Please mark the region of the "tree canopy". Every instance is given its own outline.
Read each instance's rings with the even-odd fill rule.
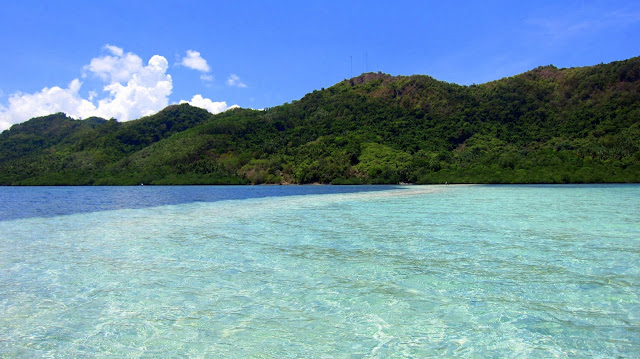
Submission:
[[[32,119],[0,134],[0,185],[80,185],[191,184],[331,183],[338,184],[387,183],[553,183],[640,182],[640,57],[627,60],[587,67],[562,69],[547,65],[516,76],[479,85],[463,86],[439,81],[427,76],[392,76],[380,73],[368,73],[308,94],[301,99],[262,111],[235,109],[216,115],[187,104],[170,106],[154,115],[128,122],[95,118],[74,120],[61,113]]]

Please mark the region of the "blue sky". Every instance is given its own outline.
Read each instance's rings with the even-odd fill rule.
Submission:
[[[310,91],[330,86],[346,78],[368,71],[380,71],[394,75],[426,74],[440,80],[462,84],[481,83],[524,72],[540,65],[554,64],[559,67],[575,67],[621,60],[640,55],[640,2],[634,1],[338,1],[53,1],[23,1],[0,2],[0,31],[3,35],[0,63],[0,130],[37,115],[61,111],[78,118],[94,115],[128,120],[156,112],[167,105],[184,101],[218,112],[235,105],[251,108],[271,107],[300,98]]]

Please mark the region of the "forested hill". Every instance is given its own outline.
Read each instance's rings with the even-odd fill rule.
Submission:
[[[170,106],[155,115],[124,123],[96,118],[74,120],[60,113],[32,119],[0,134],[0,185],[218,184],[271,183],[552,183],[585,182],[640,182],[640,57],[627,60],[587,67],[562,69],[547,65],[516,76],[480,85],[462,86],[439,81],[427,76],[397,76],[369,73],[308,94],[299,100],[262,111],[235,109],[216,115],[185,104]]]

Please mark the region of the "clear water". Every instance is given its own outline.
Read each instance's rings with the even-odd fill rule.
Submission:
[[[70,214],[128,208],[143,208],[164,205],[172,205],[196,202],[210,202],[230,200],[315,194],[332,194],[387,190],[387,186],[225,186],[143,186],[127,187],[122,187],[0,187],[0,221],[12,219],[35,217],[51,217]]]
[[[390,357],[640,357],[640,185],[602,185],[598,186],[483,186],[335,187],[242,187],[244,194],[196,195],[192,191],[213,192],[237,191],[238,187],[17,188],[0,188],[6,215],[0,223],[0,357],[327,357],[383,358]],[[165,198],[154,202],[149,197]]]

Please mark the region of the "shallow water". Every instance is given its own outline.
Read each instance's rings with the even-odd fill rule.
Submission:
[[[246,195],[232,200],[179,194],[190,187],[171,187],[179,204],[136,206],[135,195],[124,195],[119,209],[77,204],[67,215],[37,216],[32,213],[0,222],[0,356],[5,357],[335,357],[522,357],[638,357],[640,348],[640,185],[599,185],[593,186],[440,186],[374,187],[375,191],[328,193],[321,187],[300,187],[304,193],[283,194],[283,187],[260,187],[261,196]],[[13,197],[12,188],[0,188],[3,198]],[[198,187],[202,191],[225,191],[225,187]]]

